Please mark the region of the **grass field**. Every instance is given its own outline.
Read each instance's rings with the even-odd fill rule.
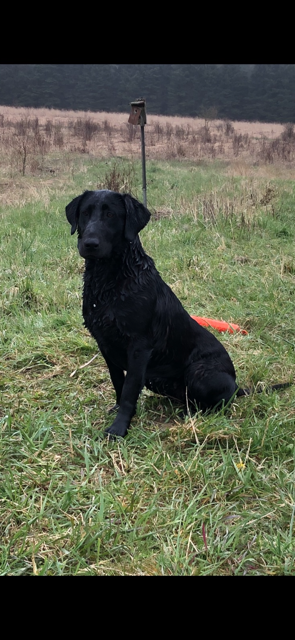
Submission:
[[[72,114],[0,108],[0,216],[1,220],[0,431],[0,575],[295,575],[294,515],[295,511],[295,388],[268,393],[266,385],[294,380],[295,368],[294,348],[295,258],[294,236],[295,178],[295,144],[290,127],[244,123],[201,122],[155,117],[147,137],[147,200],[153,217],[141,234],[142,242],[160,272],[190,313],[239,323],[249,334],[218,334],[233,359],[240,385],[262,388],[264,392],[236,400],[229,409],[216,415],[197,414],[184,419],[168,400],[143,390],[132,426],[125,441],[108,442],[101,434],[113,418],[107,414],[115,399],[106,365],[82,323],[81,306],[83,262],[79,255],[64,213],[65,205],[83,190],[106,187],[130,192],[141,200],[140,140],[137,132],[126,127],[121,114]],[[206,142],[206,127],[212,140]]]

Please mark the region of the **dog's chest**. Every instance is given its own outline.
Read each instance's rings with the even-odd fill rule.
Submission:
[[[150,282],[148,278],[148,269],[141,269],[126,270],[121,263],[120,268],[111,264],[106,269],[97,264],[86,264],[84,276],[83,303],[83,314],[85,325],[97,342],[100,349],[104,355],[124,369],[127,365],[127,354],[132,343],[150,335],[151,315],[153,311],[154,299],[150,292]]]
[[[122,314],[122,304],[120,304],[120,295],[113,290],[106,291],[102,294],[93,291],[85,286],[83,298],[83,315],[85,323],[87,327],[97,340],[103,338],[107,340],[114,340],[119,339],[121,331],[126,332],[126,328]]]
[[[84,279],[83,302],[83,314],[85,325],[96,340],[100,348],[105,351],[113,350],[126,351],[130,338],[130,331],[132,323],[130,316],[130,306],[128,303],[129,296],[122,289],[119,282],[104,278],[99,278],[95,275],[85,273]]]

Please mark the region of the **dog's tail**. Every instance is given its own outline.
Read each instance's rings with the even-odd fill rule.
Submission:
[[[237,391],[236,396],[238,397],[251,395],[255,393],[262,393],[263,391],[270,392],[280,389],[286,388],[292,386],[293,382],[288,382],[284,383],[280,383],[260,388],[239,388]]]

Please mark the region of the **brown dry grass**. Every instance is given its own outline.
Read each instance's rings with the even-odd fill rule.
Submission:
[[[19,108],[0,106],[0,204],[22,204],[39,198],[40,191],[51,193],[51,189],[62,189],[66,178],[68,186],[74,162],[83,164],[85,156],[101,159],[113,157],[139,158],[141,153],[140,128],[128,124],[129,113],[84,112],[47,109]],[[148,160],[190,160],[194,162],[210,162],[218,159],[228,163],[228,175],[257,176],[268,178],[283,176],[291,179],[295,179],[295,134],[286,137],[286,126],[277,123],[243,122],[234,122],[218,120],[206,120],[199,118],[172,117],[148,114],[145,130],[146,156]],[[12,183],[14,188],[13,198],[11,192]]]
[[[129,113],[122,113],[70,111],[42,108],[24,108],[18,107],[0,106],[0,113],[13,122],[15,122],[22,118],[34,118],[38,117],[40,124],[45,125],[47,120],[52,120],[53,123],[60,122],[66,125],[70,122],[82,118],[89,117],[98,123],[102,125],[105,120],[109,121],[111,127],[119,129],[120,127],[128,122]],[[246,122],[235,122],[233,126],[238,133],[245,134],[252,136],[274,138],[278,137],[283,130],[283,125],[276,123]],[[204,126],[204,119],[177,116],[147,115],[147,128],[154,123],[164,124],[166,121],[173,126],[190,126],[196,130]],[[212,120],[212,131],[216,130],[219,126],[224,124],[224,120]]]

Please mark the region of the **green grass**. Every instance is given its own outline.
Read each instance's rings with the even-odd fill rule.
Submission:
[[[0,542],[1,548],[0,575],[287,575],[295,573],[294,515],[295,511],[295,388],[270,393],[265,392],[235,401],[229,409],[216,415],[182,416],[168,400],[144,391],[139,401],[137,414],[125,441],[107,442],[101,434],[112,419],[107,412],[115,398],[105,363],[100,355],[84,367],[98,351],[95,343],[83,327],[81,309],[83,266],[63,210],[70,199],[85,189],[104,185],[114,161],[92,161],[78,157],[62,187],[53,181],[45,198],[24,201],[22,206],[1,208],[0,445]],[[217,334],[233,358],[241,385],[271,384],[280,381],[294,381],[294,325],[295,273],[294,226],[295,192],[293,182],[279,179],[230,177],[227,163],[155,162],[147,162],[148,202],[153,218],[141,235],[145,249],[154,258],[157,268],[190,313],[236,322],[248,330],[248,335]],[[141,199],[141,169],[139,163],[133,166],[131,191]],[[119,173],[126,162],[119,160]]]

